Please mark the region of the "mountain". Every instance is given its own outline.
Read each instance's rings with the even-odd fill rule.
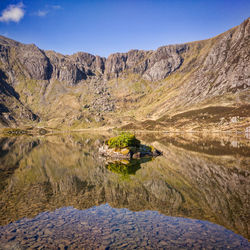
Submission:
[[[222,130],[241,130],[248,126],[250,119],[249,115],[250,105],[249,91],[250,83],[249,77],[250,73],[249,61],[250,49],[250,17],[240,25],[211,39],[183,44],[163,46],[154,51],[132,50],[126,53],[115,53],[106,58],[81,52],[71,55],[64,55],[51,51],[43,51],[33,44],[28,45],[0,36],[0,127],[14,127],[33,126],[76,129],[98,127],[114,127],[126,129],[169,130],[203,130],[207,129]]]

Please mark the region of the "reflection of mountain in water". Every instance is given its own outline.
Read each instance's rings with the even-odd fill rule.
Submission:
[[[190,151],[179,145],[174,144],[163,138],[154,142],[158,149],[164,151],[164,156],[159,157],[154,160],[140,165],[140,169],[134,169],[132,175],[127,174],[130,178],[121,178],[119,173],[112,171],[112,167],[106,167],[104,162],[98,156],[98,148],[104,138],[97,136],[75,135],[53,136],[36,138],[27,137],[21,138],[0,138],[0,145],[1,149],[0,156],[2,190],[0,196],[0,220],[2,225],[15,221],[23,217],[32,217],[43,211],[52,210],[66,206],[73,206],[79,209],[83,209],[108,202],[113,207],[125,207],[135,211],[144,210],[157,210],[166,215],[188,217],[211,221],[224,226],[249,238],[249,196],[249,158],[239,153],[232,155],[227,154],[218,156],[202,153],[197,150]]]

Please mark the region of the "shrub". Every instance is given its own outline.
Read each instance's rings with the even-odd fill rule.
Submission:
[[[130,133],[122,133],[120,135],[109,139],[106,143],[109,147],[110,148],[120,148],[131,147],[139,147],[140,145],[140,141],[134,137],[136,136]]]

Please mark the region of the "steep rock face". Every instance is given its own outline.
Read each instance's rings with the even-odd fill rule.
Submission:
[[[155,81],[164,79],[171,73],[178,69],[181,65],[183,61],[181,54],[187,49],[187,45],[171,45],[167,46],[161,47],[155,51],[132,50],[127,53],[116,53],[109,56],[106,62],[105,67],[105,72],[108,78],[118,77],[120,73],[124,72],[126,69],[128,72],[135,73],[141,75],[145,79],[151,81]]]
[[[161,47],[154,52],[149,58],[148,61],[148,65],[147,69],[143,75],[143,79],[144,78],[148,80],[153,81],[161,80],[165,78],[171,73],[178,69],[181,65],[183,61],[183,57],[180,55],[188,49],[188,45],[170,45],[172,46],[167,46]]]
[[[30,78],[38,80],[46,80],[50,79],[51,73],[51,65],[48,59],[45,55],[43,51],[42,51],[34,45],[32,44],[33,45],[28,45],[20,46],[20,48],[16,49],[16,55],[20,62],[26,70]]]
[[[57,53],[53,51],[47,51],[45,52],[51,63],[52,67],[52,73],[51,78],[60,81],[67,83],[69,85],[73,85],[81,81],[96,75],[97,74],[103,74],[104,70],[105,58],[100,57],[91,55],[87,53],[79,52],[71,56],[65,56],[61,54]]]
[[[55,79],[59,81],[65,82],[70,85],[74,84],[83,79],[86,79],[86,76],[85,71],[78,68],[75,62],[74,62],[68,57],[52,51],[46,53],[52,65],[52,76],[51,74],[52,79]]]
[[[96,73],[103,74],[105,69],[105,58],[99,56],[95,56],[87,53],[81,52],[75,53],[77,54],[72,55],[73,61],[74,59],[79,67],[79,68],[83,68],[87,75],[91,76],[92,75],[96,72]]]
[[[147,56],[151,53],[147,51],[137,50],[132,50],[127,53],[119,53],[111,54],[107,59],[105,66],[105,73],[107,78],[109,79],[115,77],[119,77],[119,73],[120,74],[126,70],[132,72],[132,73],[143,74],[147,68]]]
[[[43,51],[33,44],[29,45],[22,44],[5,38],[1,36],[0,39],[0,59],[3,64],[6,71],[11,76],[17,76],[21,74],[28,78],[39,80],[46,80],[50,79],[51,75],[51,65],[48,59],[45,55]]]
[[[179,99],[183,99],[184,96],[187,102],[196,102],[201,101],[207,97],[217,96],[226,93],[234,93],[243,90],[245,90],[250,87],[250,70],[249,66],[250,56],[249,50],[250,46],[250,20],[249,18],[235,29],[233,29],[225,33],[214,39],[214,44],[206,56],[199,59],[200,65],[190,81],[184,86],[179,98]]]

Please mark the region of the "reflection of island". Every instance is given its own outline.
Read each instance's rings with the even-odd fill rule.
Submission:
[[[135,159],[131,159],[133,160],[125,160],[110,162],[106,165],[106,168],[111,171],[115,173],[119,174],[123,176],[135,175],[136,171],[140,169],[140,161]]]
[[[30,137],[6,138],[0,138],[0,162],[1,170],[0,175],[1,181],[0,204],[0,221],[2,225],[15,221],[23,217],[33,217],[44,211],[51,211],[57,208],[68,206],[73,206],[79,209],[83,209],[105,203],[117,208],[125,207],[133,211],[146,210],[156,210],[166,215],[186,217],[208,220],[224,226],[249,238],[249,178],[249,158],[240,152],[240,148],[237,149],[237,154],[230,155],[228,150],[226,155],[221,154],[217,156],[199,151],[189,150],[181,145],[193,142],[189,139],[178,141],[179,145],[172,143],[166,138],[149,142],[165,153],[163,157],[134,166],[128,170],[130,181],[124,180],[118,172],[124,173],[122,167],[118,169],[114,166],[106,167],[102,159],[98,158],[98,148],[103,142],[105,138],[100,136],[78,135],[63,135],[34,138]],[[216,144],[217,149],[223,151],[223,145]],[[244,147],[244,152],[248,148]]]
[[[144,157],[146,158],[134,159],[127,159],[112,161],[108,162],[108,164],[106,164],[106,168],[114,173],[116,173],[122,176],[124,179],[129,178],[130,175],[135,175],[138,170],[141,169],[141,164],[144,163],[148,162],[152,160],[152,157]]]

